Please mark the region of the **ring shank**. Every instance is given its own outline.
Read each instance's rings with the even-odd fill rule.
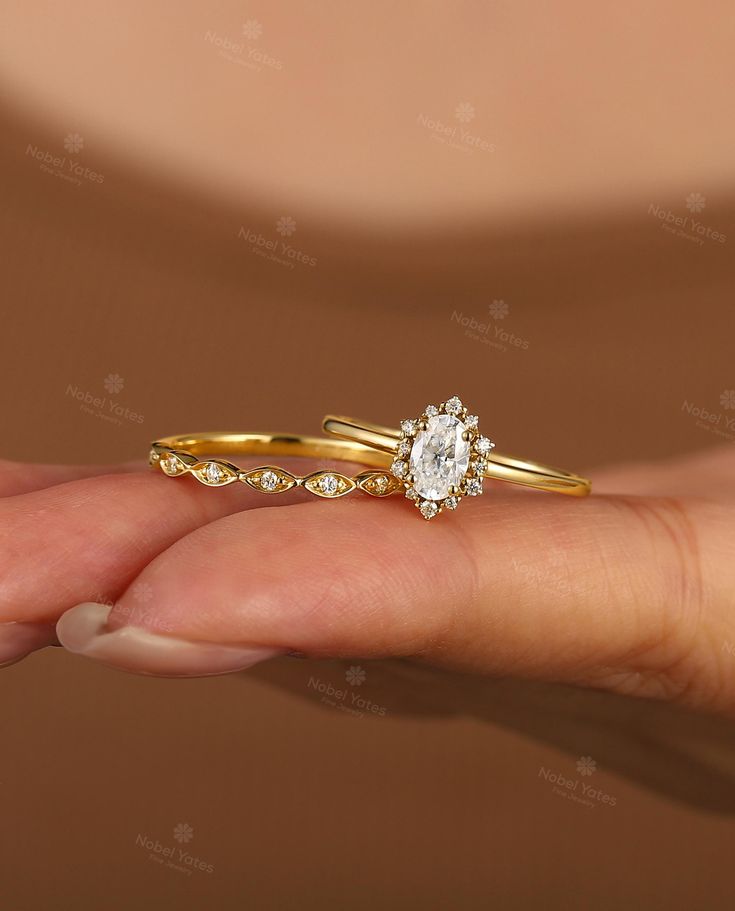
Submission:
[[[585,496],[590,493],[591,485],[587,479],[566,471],[525,459],[497,453],[493,450],[486,458],[488,466],[483,476],[489,479],[505,481],[517,485],[575,496]],[[400,430],[344,416],[327,415],[323,421],[323,432],[353,444],[363,444],[380,452],[395,456],[401,435]]]
[[[161,438],[151,445],[154,451],[160,451],[159,446],[165,449],[182,450],[194,455],[256,455],[292,456],[352,462],[377,468],[389,468],[392,460],[388,455],[356,442],[292,434],[259,432],[243,433],[225,431],[195,433]]]

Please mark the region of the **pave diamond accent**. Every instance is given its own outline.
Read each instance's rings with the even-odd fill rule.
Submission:
[[[410,468],[413,479],[413,486],[420,496],[428,500],[439,501],[450,495],[450,489],[459,487],[469,465],[470,443],[464,439],[466,426],[456,417],[445,413],[427,419],[426,429],[418,433],[411,451]]]
[[[206,479],[210,484],[219,484],[223,476],[223,473],[220,467],[214,462],[209,462],[204,471]]]
[[[278,476],[272,470],[266,470],[260,477],[259,485],[263,490],[270,491],[274,491],[278,486]]]
[[[397,478],[402,479],[405,477],[408,471],[408,463],[399,459],[395,459],[392,464],[391,469],[393,473]]]
[[[456,509],[459,504],[460,500],[457,496],[450,496],[443,501],[443,507],[447,509],[452,510]]]
[[[425,519],[430,519],[439,513],[439,506],[434,502],[429,500],[425,500],[420,503],[419,508]]]
[[[483,493],[482,480],[479,478],[467,478],[465,485],[465,493],[469,496],[478,496]]]
[[[401,422],[401,429],[403,433],[407,436],[411,436],[415,434],[418,428],[418,420],[409,419]]]
[[[445,410],[448,414],[452,415],[456,415],[460,413],[463,408],[461,400],[456,396],[452,396],[445,404]]]
[[[493,449],[495,445],[491,440],[484,436],[480,436],[475,443],[475,449],[479,454],[484,455],[488,454]]]

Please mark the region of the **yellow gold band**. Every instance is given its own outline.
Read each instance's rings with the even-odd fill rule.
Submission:
[[[308,436],[279,433],[202,432],[162,438],[151,444],[149,461],[152,467],[159,468],[170,478],[190,474],[205,486],[222,487],[239,481],[262,493],[281,493],[294,487],[302,487],[316,496],[332,499],[346,495],[358,489],[377,497],[387,496],[402,488],[388,470],[391,462],[389,455],[355,443]],[[306,475],[297,475],[277,466],[265,465],[250,469],[242,469],[228,460],[212,456],[236,456],[234,455],[304,457],[364,464],[373,468],[352,476],[329,470],[319,470]]]
[[[569,472],[532,461],[492,452],[485,457],[487,465],[482,474],[485,478],[504,481],[517,485],[575,496],[585,496],[590,493],[591,485],[589,480]],[[324,432],[340,440],[371,447],[374,451],[396,456],[402,436],[402,431],[346,416],[326,415],[323,421]]]

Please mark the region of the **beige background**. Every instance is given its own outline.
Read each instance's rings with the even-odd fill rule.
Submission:
[[[0,211],[4,457],[39,461],[110,461],[142,456],[155,436],[204,428],[314,430],[327,409],[395,421],[427,401],[456,391],[468,398],[505,448],[578,469],[619,460],[656,458],[730,441],[685,411],[685,402],[729,418],[719,395],[734,387],[732,285],[734,231],[731,18],[726,4],[590,7],[582,3],[307,5],[118,4],[9,4],[1,36],[3,205]],[[202,681],[149,680],[116,673],[51,648],[0,673],[1,897],[2,910],[57,907],[60,894],[80,908],[532,908],[730,908],[735,894],[732,870],[735,736],[727,723],[570,692],[436,676],[397,665],[369,665],[360,695],[385,708],[385,716],[361,718],[322,702],[309,679],[345,689],[345,663],[283,659],[247,674]],[[183,821],[195,829],[187,849],[215,869],[188,874],[157,864],[135,841],[140,834],[173,846],[173,826]],[[297,222],[289,243],[317,263],[266,261],[237,232],[280,240],[275,221],[284,215]],[[115,402],[144,419],[114,422],[82,409],[68,387],[102,397],[109,373],[125,379]],[[542,767],[598,787],[617,801],[591,809],[559,796],[539,774]],[[105,178],[74,183],[42,170],[28,147],[78,162]],[[420,117],[470,131],[494,152],[442,140]],[[667,231],[650,207],[691,219],[682,237]],[[491,326],[483,343],[452,319],[455,312]],[[692,217],[727,238],[697,242]],[[575,771],[576,759],[590,755],[599,769],[586,780]],[[475,118],[462,125],[453,112],[463,101],[474,105]],[[691,214],[684,203],[691,192],[707,197],[704,210]],[[496,326],[528,343],[517,348],[495,337]],[[507,317],[490,319],[491,301],[505,300]],[[258,39],[242,35],[247,19],[262,24]],[[239,46],[224,57],[208,34]],[[77,132],[84,147],[69,154],[63,140]]]

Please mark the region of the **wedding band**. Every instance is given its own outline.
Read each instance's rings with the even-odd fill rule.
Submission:
[[[331,499],[341,497],[358,489],[376,497],[388,496],[402,489],[402,485],[390,471],[391,460],[389,455],[357,443],[306,436],[277,433],[258,433],[207,432],[165,437],[152,443],[149,458],[152,467],[159,468],[168,477],[178,477],[189,474],[206,486],[223,487],[236,482],[243,482],[256,491],[269,494],[281,493],[295,487],[302,487],[315,496]],[[369,469],[352,476],[329,470],[319,470],[303,476],[296,475],[282,468],[268,464],[251,469],[243,469],[223,458],[200,458],[215,453],[222,455],[292,456],[342,461],[367,465]]]
[[[353,444],[359,444],[392,457],[391,472],[426,519],[433,518],[444,509],[455,510],[463,497],[481,495],[485,478],[506,481],[517,485],[575,496],[586,496],[591,490],[590,482],[580,476],[532,461],[494,453],[495,442],[480,434],[478,416],[470,414],[457,395],[438,405],[429,405],[418,417],[402,421],[399,430],[348,417],[328,415],[324,418],[323,429],[326,433]]]

